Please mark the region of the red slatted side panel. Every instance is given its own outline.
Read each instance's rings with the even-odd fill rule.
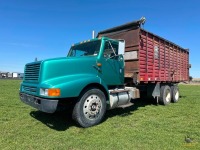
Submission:
[[[148,33],[147,33],[142,30],[141,31],[140,43],[139,50],[139,80],[142,81],[147,81],[148,75],[147,64],[148,58],[147,59],[148,48],[149,50],[148,45],[149,45],[148,42]]]
[[[165,63],[165,67],[164,65],[165,73],[165,77],[166,75],[165,81],[168,81],[170,78],[169,72],[170,62],[170,50],[169,45],[167,45],[166,41],[164,47],[165,45],[165,61],[164,59]]]
[[[165,70],[166,72],[165,67],[165,50],[164,41],[162,40],[160,40],[160,79],[161,81],[165,81],[166,79]]]
[[[166,40],[141,29],[140,31],[140,35],[139,56],[139,81],[148,82],[154,82],[158,81],[163,82],[174,82],[187,81],[189,76],[188,69],[189,57],[188,59],[189,52],[174,44]]]

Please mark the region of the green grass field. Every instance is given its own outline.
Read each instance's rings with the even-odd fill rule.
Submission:
[[[96,149],[107,149],[115,150],[128,149],[132,150],[136,149],[143,150],[167,150],[200,149],[200,86],[188,85],[180,85],[181,98],[178,103],[167,106],[156,105],[144,100],[137,100],[134,105],[127,108],[119,108],[114,110],[108,111],[104,120],[101,124],[93,127],[84,129],[77,126],[71,119],[69,114],[65,113],[46,114],[28,106],[21,102],[18,95],[20,82],[19,80],[0,80],[0,150],[25,149],[60,149],[73,150]],[[192,139],[192,143],[185,143],[185,137],[187,136]]]

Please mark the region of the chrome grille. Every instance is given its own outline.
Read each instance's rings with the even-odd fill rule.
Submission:
[[[25,69],[25,73],[24,80],[27,81],[38,81],[39,79],[40,65],[40,63],[36,63],[34,64],[30,64],[26,65]]]

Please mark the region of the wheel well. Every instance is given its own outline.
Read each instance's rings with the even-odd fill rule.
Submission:
[[[109,97],[107,92],[105,88],[101,85],[96,83],[91,83],[93,84],[90,84],[83,88],[80,94],[81,96],[83,91],[84,92],[86,89],[93,87],[95,87],[99,89],[105,94],[106,100],[107,102],[109,99]]]

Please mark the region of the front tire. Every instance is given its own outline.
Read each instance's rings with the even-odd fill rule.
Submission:
[[[90,88],[86,90],[85,90],[81,96],[80,97],[73,110],[72,117],[79,125],[85,128],[99,124],[102,120],[105,114],[106,110],[106,99],[105,95],[100,89],[94,88]]]
[[[168,105],[171,101],[171,90],[169,86],[167,85],[162,85],[160,91],[159,103],[163,105]]]

